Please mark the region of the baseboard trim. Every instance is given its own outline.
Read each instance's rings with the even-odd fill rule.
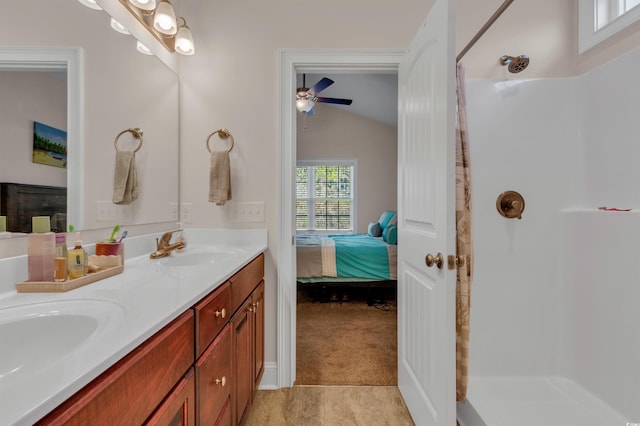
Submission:
[[[264,367],[264,371],[262,379],[260,384],[258,388],[260,390],[274,390],[278,389],[277,381],[278,375],[278,366],[276,362],[265,362]]]

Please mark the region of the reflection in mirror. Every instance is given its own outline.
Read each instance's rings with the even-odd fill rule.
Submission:
[[[88,9],[77,1],[55,0],[44,2],[37,0],[23,0],[3,5],[3,15],[12,17],[0,26],[1,53],[23,46],[45,46],[44,51],[62,46],[78,52],[78,73],[70,71],[67,78],[67,109],[70,115],[66,118],[55,115],[61,111],[33,111],[31,117],[24,117],[28,124],[9,123],[3,121],[3,134],[8,135],[8,124],[15,125],[14,136],[2,138],[3,154],[11,152],[11,176],[5,174],[5,163],[0,163],[0,181],[62,187],[67,186],[67,223],[82,229],[108,228],[116,224],[142,224],[174,221],[172,204],[178,203],[178,76],[156,58],[137,53],[134,38],[113,32],[107,12]],[[144,146],[135,154],[140,198],[128,206],[112,204],[115,161],[114,139],[121,130],[139,126],[144,132]],[[34,120],[67,131],[68,156],[66,177],[62,169],[32,162],[33,127]],[[20,94],[2,97],[0,110],[10,109],[19,110],[27,102]],[[0,74],[27,73],[32,76],[38,73],[25,68]],[[123,146],[136,142],[120,139]],[[55,83],[38,83],[53,87]],[[73,93],[73,87],[79,87],[78,93]],[[7,69],[6,64],[0,63],[0,68]]]

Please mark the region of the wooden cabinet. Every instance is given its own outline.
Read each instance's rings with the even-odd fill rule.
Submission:
[[[195,425],[195,392],[196,394],[194,369],[192,367],[162,403],[150,418],[145,423],[146,426],[160,426],[164,425],[177,426],[191,426]]]
[[[142,424],[148,418],[185,374],[193,364],[194,350],[194,317],[193,310],[188,310],[129,354],[84,388],[62,404],[38,423],[45,425],[54,425],[125,424]]]
[[[230,404],[232,383],[231,364],[231,333],[228,323],[196,362],[197,408],[198,425],[214,425],[223,412],[223,409]]]
[[[224,283],[89,384],[38,422],[43,425],[134,424],[183,426],[200,425],[233,426],[244,423],[264,370],[264,254],[260,255]]]
[[[253,390],[253,395],[255,395],[263,375],[264,369],[264,319],[265,315],[264,310],[264,283],[263,279],[252,294],[253,318],[253,339],[254,343],[253,354],[254,365],[253,374],[254,383]]]

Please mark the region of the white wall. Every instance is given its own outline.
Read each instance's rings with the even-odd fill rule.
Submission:
[[[640,71],[640,52],[636,51],[579,77],[561,79],[508,81],[468,81],[467,96],[472,167],[476,266],[473,288],[470,375],[562,375],[577,381],[628,418],[640,418],[637,355],[640,351],[640,338],[637,332],[640,268],[636,259],[640,249],[640,225],[638,213],[599,212],[599,206],[640,208],[640,195],[636,189],[639,147],[635,137],[635,114],[638,89],[629,84]],[[503,219],[495,210],[495,197],[504,189],[517,189],[525,196],[526,208],[521,221]]]
[[[67,181],[67,169],[40,164],[32,163],[33,145],[33,125],[34,121],[65,131],[67,127],[67,92],[66,81],[45,72],[24,72],[2,71],[0,75],[0,92],[3,98],[15,100],[15,102],[0,102],[0,129],[2,129],[2,155],[0,155],[0,182],[8,182],[66,187]]]
[[[269,249],[266,255],[266,315],[265,358],[267,362],[276,362],[276,299],[277,273],[275,268],[279,243],[277,239],[279,219],[278,204],[279,145],[278,50],[284,48],[406,48],[433,3],[420,0],[401,0],[393,2],[356,0],[348,2],[333,0],[318,2],[302,2],[295,0],[285,0],[276,2],[252,2],[247,14],[247,2],[183,2],[181,12],[187,17],[196,42],[196,54],[180,60],[181,89],[181,119],[180,186],[181,202],[192,203],[194,227],[266,227],[269,232]],[[265,222],[248,224],[232,222],[229,205],[215,206],[207,201],[209,166],[209,159],[205,144],[208,134],[222,127],[229,129],[235,138],[235,147],[231,154],[233,201],[265,201]]]
[[[397,131],[395,127],[387,126],[329,106],[318,104],[314,107],[315,115],[306,117],[298,113],[297,150],[298,160],[341,158],[357,159],[357,233],[366,233],[369,222],[377,220],[382,212],[388,210],[397,210]]]

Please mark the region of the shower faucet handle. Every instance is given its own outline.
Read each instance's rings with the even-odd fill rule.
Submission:
[[[515,191],[506,191],[498,196],[496,203],[496,207],[498,211],[503,217],[510,218],[514,218],[521,219],[525,206],[525,202],[523,196],[519,193]]]

